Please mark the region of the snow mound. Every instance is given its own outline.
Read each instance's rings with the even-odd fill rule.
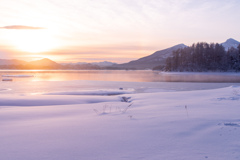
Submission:
[[[125,90],[89,90],[77,91],[61,92],[56,92],[46,93],[43,95],[99,95],[103,96],[108,95],[106,96],[111,95],[117,95],[126,94],[130,94],[134,93],[135,90],[133,89],[129,89]]]
[[[240,112],[239,101],[215,101],[219,97],[238,97],[238,86],[217,89],[189,91],[167,92],[143,93],[128,95],[115,96],[65,95],[38,95],[32,96],[28,95],[22,96],[12,94],[10,95],[1,94],[0,99],[0,160],[14,160],[18,159],[25,160],[53,160],[79,159],[94,160],[98,159],[105,160],[138,160],[142,159],[147,160],[174,160],[178,159],[183,160],[236,160],[240,158],[239,150],[240,146],[240,123],[239,114]],[[62,83],[56,83],[55,88],[63,88]],[[27,85],[21,85],[22,88]]]
[[[12,96],[14,97],[2,95],[0,98],[0,106],[43,106],[62,105],[82,104],[100,103],[105,102],[121,102],[122,99],[120,97],[114,96],[104,96],[106,97],[100,96],[71,96],[59,95],[55,95],[49,96],[49,95],[21,96]]]
[[[228,87],[230,90],[229,95],[226,95],[222,97],[219,97],[216,99],[220,101],[225,100],[239,100],[240,98],[240,87],[238,86],[232,86]]]

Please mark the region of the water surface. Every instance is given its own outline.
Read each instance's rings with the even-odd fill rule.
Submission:
[[[40,94],[56,92],[72,92],[91,91],[92,93],[102,90],[116,90],[120,89],[129,90],[133,90],[137,93],[156,92],[182,91],[199,90],[213,89],[231,86],[234,85],[240,85],[240,75],[237,73],[169,73],[156,71],[140,70],[136,71],[114,70],[30,70],[0,70],[1,79],[8,78],[12,79],[12,81],[0,81],[0,94],[18,94],[22,95],[31,94]]]
[[[0,70],[0,74],[2,79],[4,79],[6,75],[14,81],[58,81],[81,80],[105,81],[113,81],[136,82],[211,82],[240,83],[240,74],[232,72],[233,73],[208,73],[204,72],[200,73],[194,73],[188,72],[190,73],[172,72],[174,73],[168,72],[163,72],[147,70],[128,70],[130,71],[122,70]]]

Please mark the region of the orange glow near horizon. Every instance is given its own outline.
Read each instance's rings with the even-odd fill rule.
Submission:
[[[92,62],[109,61],[119,63],[126,63],[152,54],[156,51],[165,49],[173,46],[182,43],[188,46],[198,42],[212,42],[223,43],[226,39],[240,37],[239,29],[240,25],[238,21],[240,13],[239,7],[240,1],[235,0],[229,1],[203,1],[185,0],[180,2],[179,0],[155,0],[147,1],[143,0],[133,1],[114,0],[112,1],[94,0],[90,1],[84,0],[2,0],[0,7],[1,22],[0,25],[0,59],[17,59],[29,61],[45,58],[58,62]]]

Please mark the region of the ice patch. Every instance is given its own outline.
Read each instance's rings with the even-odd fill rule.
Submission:
[[[240,127],[240,122],[227,122],[229,123],[224,123],[225,126],[231,126],[236,127]]]
[[[233,127],[240,127],[240,120],[234,120],[230,121],[217,124],[220,125],[221,125]]]
[[[240,98],[238,97],[221,97],[219,98],[216,99],[220,101],[225,100],[239,100]]]
[[[12,90],[10,89],[0,89],[0,92]]]
[[[2,77],[34,77],[34,75],[2,75]]]
[[[231,122],[220,123],[217,125],[222,125],[232,127],[240,127],[240,121],[235,121]]]
[[[9,78],[6,78],[2,79],[2,81],[11,81],[13,80]]]
[[[232,85],[231,88],[239,88],[240,90],[240,86],[234,85]]]

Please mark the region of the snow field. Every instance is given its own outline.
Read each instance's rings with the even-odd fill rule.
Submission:
[[[166,92],[128,94],[111,96],[55,95],[38,95],[32,96],[28,95],[22,96],[1,95],[0,102],[0,160],[54,160],[52,159],[65,160],[69,159],[74,160],[84,159],[87,160],[104,160],[109,159],[120,160],[124,159],[133,160],[157,160],[161,159],[176,160],[198,160],[209,159],[213,160],[240,159],[240,126],[239,87],[228,87],[219,89],[192,91]],[[123,96],[130,97],[129,102],[121,102]],[[131,104],[132,104],[124,113],[123,111]]]

